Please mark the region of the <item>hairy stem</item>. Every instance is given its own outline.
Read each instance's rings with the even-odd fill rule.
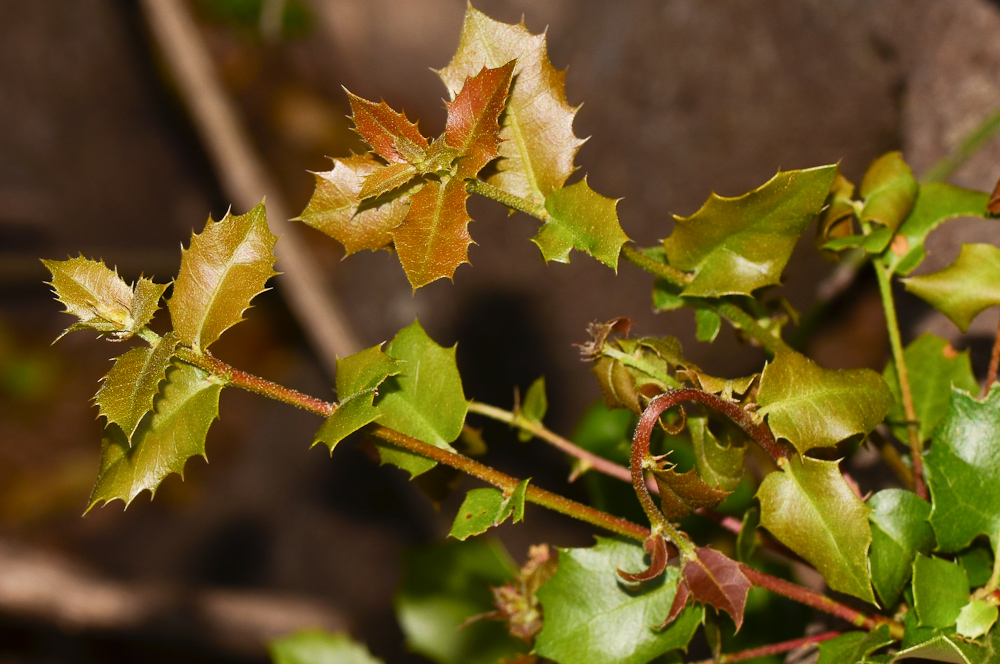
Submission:
[[[478,179],[467,180],[466,188],[469,193],[477,194],[496,201],[508,207],[544,221],[549,219],[547,209],[528,200],[505,191]]]
[[[678,287],[682,288],[693,280],[693,276],[687,273],[652,258],[633,246],[625,245],[622,249],[622,256],[634,265],[655,276],[661,278]]]
[[[905,630],[901,623],[881,616],[870,616],[797,584],[758,571],[744,564],[740,564],[740,568],[749,581],[755,585],[798,602],[842,619],[857,627],[870,630],[884,624],[888,626],[893,639],[902,639]]]
[[[712,658],[700,661],[694,664],[728,664],[758,658],[785,653],[804,646],[813,645],[840,636],[841,632],[834,631],[786,641],[728,654],[723,654],[717,659]]]
[[[876,274],[885,315],[889,338],[901,394],[906,419],[914,480],[914,490],[922,499],[927,499],[928,495],[923,476],[922,465],[923,446],[920,438],[908,375],[891,286],[889,270],[884,267],[876,260],[873,264]]]

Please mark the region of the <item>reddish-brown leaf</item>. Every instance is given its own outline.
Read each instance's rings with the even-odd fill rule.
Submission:
[[[459,265],[468,262],[467,250],[472,241],[467,228],[471,219],[467,214],[465,205],[468,194],[462,179],[453,178],[442,181],[431,180],[414,196],[407,217],[392,233],[393,242],[407,277],[414,290],[440,278],[451,278]]]
[[[412,162],[415,155],[423,155],[428,146],[428,141],[420,132],[416,124],[408,120],[404,113],[399,113],[390,108],[384,101],[377,104],[357,96],[347,91],[357,131],[378,155],[392,163]]]
[[[316,174],[316,189],[307,207],[299,218],[308,225],[334,238],[343,245],[348,255],[363,249],[375,250],[387,247],[392,241],[392,230],[403,221],[408,211],[410,198],[406,197],[397,197],[379,205],[366,205],[360,210],[360,195],[367,177],[386,168],[370,155],[335,159],[333,170]]]
[[[485,67],[475,76],[468,78],[452,102],[447,104],[448,116],[445,134],[447,145],[458,150],[460,157],[457,173],[459,177],[472,178],[489,162],[499,156],[500,136],[499,116],[506,105],[516,60],[512,60],[503,66],[493,69]]]
[[[666,627],[675,620],[680,613],[686,606],[691,593],[683,576],[679,581],[676,593],[666,620],[658,627],[662,629]]]
[[[656,533],[647,538],[644,543],[644,549],[650,556],[650,564],[647,569],[636,573],[631,573],[618,569],[617,572],[622,579],[629,583],[639,584],[656,578],[664,572],[667,566],[668,554],[666,541],[661,534]]]
[[[723,501],[730,493],[721,489],[712,487],[703,481],[694,469],[684,473],[678,473],[671,468],[665,468],[652,471],[660,491],[661,504],[664,515],[671,521],[677,520],[699,508],[709,508],[714,507]]]
[[[709,604],[719,610],[727,612],[732,617],[738,631],[742,624],[747,595],[752,585],[741,570],[739,564],[718,551],[707,547],[696,548],[696,559],[688,560],[683,570],[683,574],[687,587],[695,600]]]
[[[998,180],[997,184],[990,197],[987,204],[987,211],[993,215],[1000,215],[1000,180]]]

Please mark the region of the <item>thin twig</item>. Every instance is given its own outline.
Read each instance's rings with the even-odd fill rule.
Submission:
[[[798,648],[817,644],[841,635],[841,632],[832,631],[820,634],[749,649],[735,653],[723,654],[717,659],[713,658],[699,661],[693,664],[727,664],[789,652]]]
[[[351,355],[362,347],[333,297],[317,278],[322,272],[297,233],[297,229],[289,222],[289,208],[256,151],[238,111],[226,96],[216,74],[215,66],[185,3],[174,0],[143,0],[143,7],[154,36],[214,166],[222,186],[238,208],[247,211],[266,197],[269,224],[274,232],[281,237],[275,248],[282,274],[277,281],[292,311],[310,339],[328,374],[333,377],[336,369],[336,358]]]

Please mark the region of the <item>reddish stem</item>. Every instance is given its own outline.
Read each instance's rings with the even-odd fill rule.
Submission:
[[[787,652],[804,646],[816,644],[839,636],[841,632],[832,631],[816,635],[782,642],[729,654],[723,654],[718,660],[712,659],[704,660],[695,664],[728,664]]]

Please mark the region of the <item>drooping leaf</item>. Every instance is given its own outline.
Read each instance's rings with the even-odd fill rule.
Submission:
[[[832,240],[848,237],[854,234],[854,223],[855,209],[853,200],[854,190],[854,185],[838,171],[828,195],[826,208],[820,214],[815,243],[818,250],[822,250],[823,245]]]
[[[411,181],[418,173],[418,168],[408,163],[396,163],[380,167],[364,178],[364,182],[356,198],[362,201],[380,196],[401,187]]]
[[[698,473],[705,483],[713,487],[717,487],[725,491],[734,491],[744,476],[743,458],[746,450],[746,446],[733,444],[723,447],[707,426],[707,417],[689,417],[687,424],[695,454]]]
[[[491,588],[511,582],[516,576],[516,567],[500,545],[485,538],[476,538],[464,542],[450,541],[416,549],[406,555],[403,566],[403,579],[394,603],[398,620],[409,649],[441,664],[495,664],[502,658],[509,658],[528,649],[524,642],[509,635],[504,625],[494,621],[478,621],[459,628],[471,618],[494,610]]]
[[[957,351],[946,340],[931,334],[924,334],[909,344],[904,351],[904,360],[907,367],[914,410],[919,423],[919,435],[922,442],[928,440],[932,432],[943,420],[949,404],[952,386],[967,392],[977,392],[978,384],[974,376],[968,351]],[[895,436],[900,440],[906,441],[908,435],[900,388],[894,364],[890,361],[883,373],[883,377],[892,392],[895,401],[887,417]]]
[[[1000,443],[1000,388],[994,387],[982,402],[956,388],[952,390],[950,404],[944,420],[935,433],[924,463],[928,486],[932,499],[931,525],[934,530],[939,551],[954,552],[964,548],[978,535],[985,535],[991,540],[995,554],[1000,548],[1000,456],[996,452]]]
[[[821,210],[836,174],[836,165],[804,170],[780,172],[758,189],[737,198],[726,198],[713,194],[698,212],[687,218],[675,217],[674,232],[663,242],[670,264],[679,269],[694,272],[694,278],[680,294],[687,296],[717,297],[730,294],[750,295],[757,288],[778,283],[797,240],[808,224]]]
[[[318,630],[307,630],[272,641],[269,645],[269,650],[273,664],[384,664],[382,660],[372,656],[367,647],[356,642],[346,633],[331,633]]]
[[[910,213],[898,228],[897,240],[881,258],[882,262],[889,268],[899,274],[906,275],[922,262],[925,256],[924,243],[929,233],[946,220],[957,217],[968,216],[984,216],[987,199],[986,193],[963,189],[949,184],[933,182],[921,186],[915,203]]]
[[[103,262],[78,257],[63,261],[47,260],[41,261],[52,274],[51,285],[58,299],[65,307],[65,312],[77,317],[78,321],[69,327],[60,337],[69,332],[81,329],[92,329],[104,334],[110,334],[123,339],[128,338],[148,323],[157,309],[159,300],[166,287],[141,277],[132,289],[118,276],[117,272],[106,267]]]
[[[548,217],[532,241],[538,246],[545,260],[568,263],[570,250],[574,249],[585,252],[617,271],[618,259],[621,248],[629,239],[620,226],[616,210],[617,200],[605,197],[592,190],[585,179],[569,186],[551,191],[544,201]]]
[[[597,545],[589,548],[560,549],[558,572],[538,592],[544,611],[544,625],[536,640],[535,653],[558,662],[587,662],[591,664],[642,664],[668,651],[686,648],[703,616],[702,607],[688,607],[665,630],[656,628],[669,611],[677,589],[679,570],[668,567],[663,575],[635,590],[629,590],[619,579],[615,569],[636,569],[643,566],[644,550],[637,544],[619,540],[599,538]]]
[[[416,124],[409,121],[404,114],[394,111],[383,101],[377,104],[347,92],[357,132],[373,149],[377,154],[391,163],[401,163],[412,162],[415,154],[422,158],[429,142],[420,132]]]
[[[545,382],[544,375],[535,380],[529,387],[519,408],[519,414],[530,422],[540,425],[547,411],[548,404],[545,387]],[[526,442],[532,438],[532,433],[525,431],[519,431],[518,437],[521,442]]]
[[[492,487],[474,489],[469,491],[456,516],[449,534],[459,540],[464,540],[471,536],[480,534],[492,527],[499,525],[508,518],[512,518],[512,522],[516,523],[523,520],[525,499],[528,480],[522,480],[511,492],[506,493]]]
[[[430,339],[417,321],[416,321],[399,332],[386,348],[386,354],[399,362],[400,374],[387,378],[381,385],[378,400],[375,405],[381,413],[377,421],[385,426],[441,448],[452,450],[450,445],[461,433],[468,405],[463,390],[455,359],[455,347],[443,348]],[[414,476],[434,466],[434,462],[415,456],[416,461],[407,467]],[[397,456],[389,455],[394,460],[413,456],[398,450]],[[386,450],[394,449],[380,444],[383,461],[387,461]]]
[[[871,252],[878,252],[885,248],[892,234],[900,225],[910,212],[918,195],[919,186],[910,168],[904,161],[900,152],[889,152],[875,160],[869,167],[863,179],[859,192],[864,201],[860,216],[862,222],[872,222],[882,225],[890,231],[881,247],[872,247]]]
[[[467,192],[463,181],[457,178],[448,178],[441,181],[429,180],[420,191],[413,195],[409,210],[403,222],[392,230],[392,239],[407,277],[414,290],[440,278],[452,278],[456,268],[463,263],[468,263],[468,246],[473,242],[467,227],[471,219],[466,211]]]
[[[797,351],[778,354],[763,370],[757,401],[760,406],[759,414],[767,416],[767,422],[775,436],[788,440],[801,454],[814,447],[832,446],[845,439],[858,434],[867,434],[881,422],[893,403],[892,394],[882,378],[869,369],[829,370],[821,367]]]
[[[913,564],[913,586],[914,606],[920,625],[937,628],[946,628],[954,625],[962,609],[969,601],[969,584],[964,570],[957,564],[940,558],[917,555]]]
[[[212,422],[218,415],[218,400],[222,386],[211,376],[197,367],[180,362],[175,362],[167,369],[165,381],[155,399],[152,418],[142,420],[130,443],[118,425],[110,424],[105,428],[99,474],[89,502],[88,510],[98,503],[120,499],[127,505],[144,489],[153,493],[166,476],[172,473],[183,474],[184,463],[191,457],[197,455],[205,456],[205,437]]]
[[[202,234],[193,234],[190,247],[183,251],[180,271],[173,287],[173,293],[168,303],[174,328],[179,335],[180,343],[189,345],[196,350],[205,350],[228,328],[243,320],[242,315],[256,295],[263,291],[266,281],[278,273],[273,270],[274,258],[273,249],[277,239],[268,228],[263,202],[244,215],[228,214],[217,223],[210,218]]]
[[[378,200],[362,205],[361,195],[368,178],[389,168],[381,165],[370,154],[334,159],[334,168],[327,172],[315,173],[316,185],[315,191],[308,205],[299,218],[303,222],[340,242],[348,255],[363,249],[377,250],[389,246],[392,241],[392,232],[406,217],[410,204],[409,196],[394,196],[383,202]]]
[[[873,586],[886,607],[893,606],[910,577],[913,561],[917,554],[927,554],[934,547],[934,535],[927,520],[932,506],[912,492],[900,489],[885,489],[873,495],[869,500],[872,541],[869,554]]]
[[[821,574],[829,587],[874,604],[867,554],[872,538],[868,519],[870,510],[852,491],[839,471],[837,462],[795,456],[790,460],[779,460],[780,470],[766,476],[757,493],[761,506],[761,524],[783,543],[814,566]]]
[[[956,261],[942,270],[929,274],[912,277],[903,280],[907,290],[922,298],[947,316],[962,332],[966,331],[975,317],[985,309],[1000,304],[1000,249],[990,244],[964,244]]]
[[[670,468],[660,468],[652,472],[659,490],[662,510],[668,520],[675,521],[689,514],[694,510],[700,508],[710,508],[718,506],[731,492],[709,486],[693,469],[684,473],[679,473]]]
[[[385,354],[379,344],[342,359],[338,358],[335,384],[339,403],[337,408],[318,430],[313,444],[321,442],[326,444],[332,453],[337,444],[347,436],[377,419],[381,411],[373,406],[373,401],[378,392],[378,388],[387,377],[401,372],[401,363]]]
[[[523,24],[511,25],[495,21],[469,5],[466,12],[458,49],[448,66],[438,72],[453,98],[460,92],[467,78],[474,76],[484,67],[499,68],[516,59],[509,99],[501,121],[500,159],[496,173],[487,180],[501,189],[541,205],[552,191],[561,188],[572,172],[575,155],[583,141],[573,135],[572,124],[576,111],[565,100],[565,73],[554,69],[547,58],[545,35],[532,35]]]
[[[720,611],[724,611],[731,616],[738,631],[742,625],[747,596],[752,585],[740,569],[739,564],[716,550],[706,547],[700,547],[696,549],[697,559],[688,560],[683,569],[684,580],[692,597],[696,600],[710,605]]]
[[[95,397],[100,413],[111,423],[117,424],[130,441],[144,415],[152,410],[154,398],[159,391],[160,382],[165,379],[167,370],[178,342],[177,334],[170,332],[150,346],[134,348],[117,358],[114,365],[105,378]]]
[[[501,144],[499,118],[506,105],[516,60],[511,60],[502,66],[492,69],[485,67],[477,74],[467,79],[453,101],[447,105],[448,116],[445,134],[445,142],[457,151],[460,158],[456,175],[460,178],[474,178],[487,163],[499,156],[499,148]]]
[[[854,631],[846,633],[832,639],[824,641],[819,644],[819,650],[820,654],[816,664],[864,664],[870,661],[866,658],[875,651],[892,643],[893,639],[890,634],[888,626],[882,625],[870,632]]]

